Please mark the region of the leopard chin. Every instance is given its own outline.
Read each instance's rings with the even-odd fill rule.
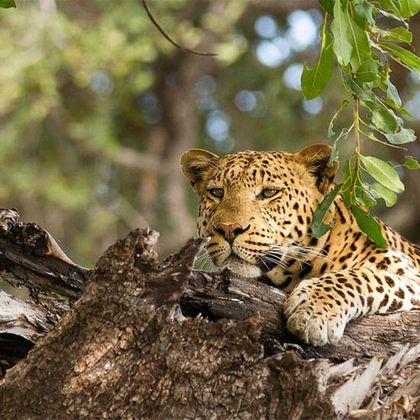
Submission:
[[[256,278],[261,276],[262,272],[260,268],[245,261],[239,257],[235,255],[231,255],[221,266],[221,270],[225,269],[227,268],[231,270],[235,273],[241,276],[251,278]]]

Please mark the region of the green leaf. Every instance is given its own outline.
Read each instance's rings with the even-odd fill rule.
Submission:
[[[336,0],[334,6],[334,18],[331,24],[331,30],[334,40],[334,44],[333,46],[334,52],[340,64],[345,65],[349,64],[352,54],[352,45],[349,36],[350,31],[348,25],[348,13],[347,4],[343,11],[342,5],[340,0]]]
[[[373,14],[375,9],[373,5],[366,1],[361,2],[357,2],[354,6],[355,16],[357,21],[362,28],[366,28],[369,26],[374,27],[376,26],[375,21]]]
[[[357,203],[358,203],[368,208],[377,204],[375,197],[371,192],[369,189],[369,185],[362,183],[358,181],[355,186],[355,195],[354,193]]]
[[[368,186],[360,181],[360,173],[355,164],[351,165],[353,164],[350,158],[346,163],[344,170],[344,177],[345,179],[342,190],[342,195],[345,203],[349,208],[353,205],[362,205],[368,207],[375,205],[376,203],[375,197],[370,193]]]
[[[343,9],[341,0],[336,0],[334,7],[334,19],[331,25],[331,29],[334,39],[334,51],[340,64],[345,65],[351,63],[353,71],[357,71],[364,61],[368,60],[371,56],[371,51],[366,32],[360,27],[358,23],[353,17],[355,14],[352,8],[352,3],[345,1]]]
[[[394,133],[398,128],[398,123],[392,112],[386,108],[378,105],[372,113],[372,123],[380,130],[386,133]]]
[[[347,25],[349,32],[349,36],[350,42],[352,46],[352,52],[350,61],[353,71],[356,72],[363,63],[371,58],[371,47],[370,47],[366,32],[364,31],[352,17],[351,13],[346,13],[345,17],[348,21]],[[349,2],[348,4],[351,9],[352,3]]]
[[[388,42],[381,42],[380,45],[391,52],[395,58],[399,60],[417,73],[420,74],[420,58],[413,53],[397,45],[392,44]]]
[[[375,197],[379,199],[383,199],[385,202],[386,207],[390,207],[394,206],[397,200],[397,194],[392,191],[388,188],[379,183],[375,183],[371,185],[370,186],[370,190],[374,196]]]
[[[15,0],[0,0],[0,7],[3,8],[11,8],[11,7],[15,8],[16,7]]]
[[[403,27],[398,27],[385,31],[381,31],[381,36],[383,40],[387,40],[399,42],[404,42],[410,44],[412,41],[412,34],[407,28]]]
[[[411,118],[413,117],[411,113],[404,108],[403,107],[399,107],[391,100],[387,98],[385,100],[385,104],[396,111],[409,118]]]
[[[385,83],[387,87],[387,98],[393,101],[396,106],[401,107],[402,103],[397,88],[391,83],[389,79],[385,81]]]
[[[395,192],[404,192],[404,185],[401,181],[397,172],[392,166],[385,162],[380,159],[374,157],[368,156],[359,156],[366,170],[375,180],[391,190]]]
[[[337,119],[339,115],[348,105],[350,101],[350,99],[346,98],[348,99],[344,99],[340,106],[340,107],[333,116],[329,124],[328,129],[328,139],[331,140],[335,134],[334,129],[334,123],[336,119]]]
[[[398,145],[407,143],[412,142],[416,140],[416,136],[414,130],[411,129],[401,128],[399,132],[398,133],[384,134],[387,139],[390,143]]]
[[[399,0],[398,3],[400,14],[405,18],[407,18],[415,15],[420,9],[420,1],[418,0]]]
[[[326,233],[331,229],[332,225],[328,225],[323,222],[329,208],[340,191],[342,184],[338,184],[334,189],[325,196],[323,200],[318,207],[314,214],[311,228],[313,236],[319,238]]]
[[[370,87],[358,82],[358,81],[353,79],[346,71],[342,71],[343,82],[349,91],[353,92],[353,94],[359,98],[359,99],[372,102],[376,101],[375,95]]]
[[[378,0],[379,5],[385,10],[387,10],[393,14],[394,14],[396,18],[402,18],[400,10],[394,2],[395,1],[389,0]],[[383,14],[386,16],[388,15]]]
[[[328,167],[332,167],[338,155],[338,144],[341,139],[347,139],[349,133],[349,129],[350,128],[347,127],[343,128],[338,136],[335,140],[333,144],[331,154],[327,165]]]
[[[381,230],[380,226],[377,220],[368,213],[357,206],[352,206],[351,208],[352,212],[356,219],[357,223],[359,227],[378,247],[383,248],[387,248],[387,242],[383,236]]]
[[[420,169],[420,163],[411,156],[406,156],[406,160],[402,166],[408,169],[412,170],[416,169]]]
[[[334,13],[334,11],[333,13],[334,5],[334,0],[319,0],[319,2],[325,11],[327,11],[332,17]]]
[[[387,10],[393,13],[399,14],[399,10],[398,9],[392,0],[378,0],[379,5],[386,10]]]
[[[312,99],[320,95],[330,80],[332,75],[334,63],[334,55],[332,47],[332,38],[329,32],[326,31],[326,19],[322,31],[322,42],[319,60],[312,70],[305,66],[302,73],[301,80],[302,91],[306,99]]]
[[[384,9],[389,11],[401,18],[405,18],[406,19],[410,17],[415,15],[420,9],[420,0],[399,0],[395,1],[391,0],[378,0],[378,2]]]
[[[357,71],[356,76],[357,81],[360,83],[366,82],[370,82],[375,80],[378,79],[379,75],[377,62],[370,58],[363,62]]]
[[[395,133],[399,127],[399,123],[397,118],[393,112],[387,108],[374,102],[368,101],[363,101],[363,105],[369,108],[372,112],[372,122],[376,128],[385,133]]]
[[[356,171],[351,159],[348,159],[345,164],[343,170],[343,176],[344,180],[342,190],[342,195],[345,203],[348,208],[354,203],[354,196],[350,192],[350,187],[355,183],[356,179]]]
[[[377,203],[375,199],[368,196],[361,185],[356,185],[354,191],[355,201],[356,205],[360,205],[367,208],[376,205]]]

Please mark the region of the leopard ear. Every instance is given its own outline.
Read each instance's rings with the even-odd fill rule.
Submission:
[[[307,147],[295,154],[295,157],[306,166],[310,173],[314,175],[317,181],[317,187],[322,193],[326,193],[334,178],[339,166],[338,160],[334,161],[331,167],[327,166],[332,152],[332,146],[325,144],[316,144]]]
[[[180,164],[184,175],[191,183],[193,187],[202,181],[204,175],[210,167],[215,166],[220,158],[216,155],[212,153],[205,150],[199,149],[191,149],[185,152],[184,152],[180,159]]]

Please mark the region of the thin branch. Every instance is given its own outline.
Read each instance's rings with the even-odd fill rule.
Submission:
[[[367,139],[368,138],[373,141],[384,145],[385,146],[403,150],[407,151],[408,149],[404,147],[388,143],[377,138],[371,134],[360,129],[360,133],[364,135]],[[370,128],[370,126],[365,123],[363,124]],[[398,165],[401,166],[403,165]]]
[[[215,53],[203,52],[193,49],[188,48],[181,45],[174,41],[165,31],[159,23],[152,14],[147,4],[146,0],[142,0],[143,5],[148,16],[154,25],[165,38],[174,46],[179,49],[192,54],[203,56],[216,56],[216,54]]]

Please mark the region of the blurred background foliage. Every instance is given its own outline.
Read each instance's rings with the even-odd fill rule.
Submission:
[[[186,53],[171,46],[150,22],[139,0],[17,0],[17,9],[0,9],[0,36],[3,41],[0,52],[0,206],[17,208],[23,220],[37,222],[48,230],[76,262],[90,267],[106,247],[133,228],[151,226],[161,232],[161,255],[176,249],[194,233],[195,200],[180,172],[178,162],[181,153],[191,147],[202,147],[221,154],[246,149],[295,151],[313,142],[325,142],[328,123],[344,96],[338,74],[321,97],[308,101],[304,100],[300,88],[300,76],[304,62],[313,63],[319,52],[321,15],[317,0],[149,0],[149,7],[166,31],[181,44],[191,48],[217,53],[217,57],[202,57]],[[393,209],[376,208],[378,214],[412,240],[420,241],[420,188],[417,171],[401,172],[407,190]],[[395,66],[392,77],[413,117],[407,123],[420,134],[420,81],[403,68]],[[409,144],[409,153],[365,143],[362,148],[366,152],[397,163],[405,153],[420,158],[420,144]],[[418,15],[410,21],[416,45],[420,43],[420,19]],[[347,125],[351,115],[341,117]],[[353,147],[349,137],[347,152]]]

